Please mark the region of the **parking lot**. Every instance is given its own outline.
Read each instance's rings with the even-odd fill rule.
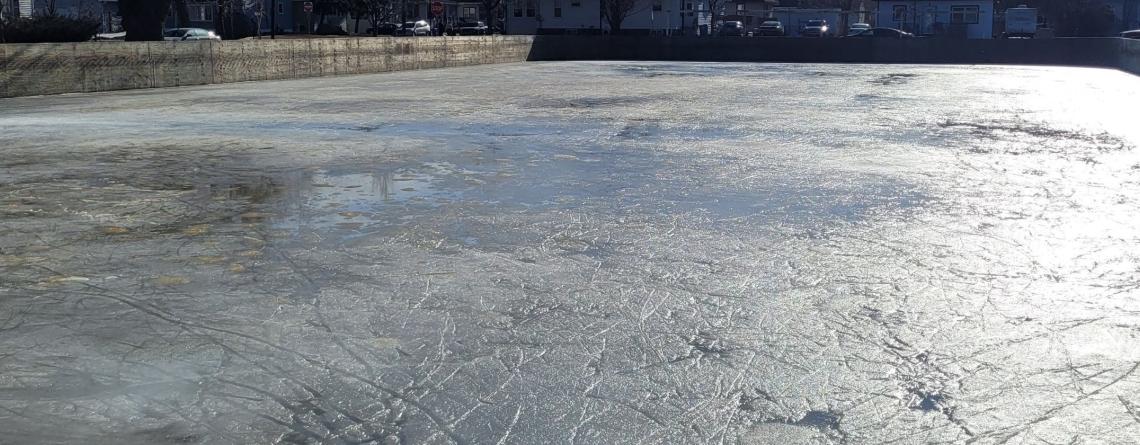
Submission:
[[[1140,180],[1140,129],[1131,110],[1140,102],[1140,78],[1113,70],[1037,67],[588,62],[539,62],[370,75],[0,100],[0,443],[735,443],[1140,442]]]

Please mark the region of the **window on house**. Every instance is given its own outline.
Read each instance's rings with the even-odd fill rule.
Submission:
[[[474,20],[476,17],[476,7],[470,6],[463,6],[461,14],[462,18],[467,19]]]
[[[688,11],[692,11],[693,9],[693,3],[689,2],[686,2],[684,5],[684,10]]]
[[[280,2],[278,3],[277,4],[277,14],[284,14],[284,2]]]
[[[562,13],[561,0],[554,0],[553,5],[554,17],[562,17]]]
[[[652,10],[655,11],[662,11],[663,6],[662,4],[662,0],[654,0],[652,6]]]
[[[535,17],[536,8],[535,4],[535,0],[526,0],[526,17]]]
[[[189,19],[192,21],[212,21],[212,10],[209,4],[193,4],[188,6]]]
[[[979,24],[979,6],[951,6],[951,12],[950,19],[951,23],[970,24]]]
[[[514,14],[513,12],[514,17],[522,17],[523,15],[522,8],[521,4],[516,3],[516,5],[514,9]]]
[[[737,7],[736,9],[738,13],[743,13],[745,10],[745,4],[743,3],[737,3]]]
[[[907,12],[907,5],[894,5],[893,8],[892,20],[897,22],[901,22],[906,20]]]

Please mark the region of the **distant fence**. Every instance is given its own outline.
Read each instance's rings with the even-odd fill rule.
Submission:
[[[94,42],[55,44],[0,44],[0,97],[195,85],[256,80],[285,79],[474,65],[481,64],[526,61],[530,56],[533,36],[495,36],[491,37],[374,38],[340,38],[178,42]]]
[[[541,60],[644,60],[853,63],[1006,64],[1063,65],[1114,68],[1140,75],[1140,41],[1114,38],[1015,40],[736,38],[630,36],[544,35],[477,37],[267,39],[215,42],[98,42],[59,44],[0,44],[0,97],[210,84],[241,81],[284,79]]]

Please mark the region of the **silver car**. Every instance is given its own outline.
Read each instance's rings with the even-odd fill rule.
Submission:
[[[427,22],[423,20],[412,22],[406,22],[398,28],[395,35],[400,36],[430,36],[432,33],[431,25]]]
[[[184,41],[207,40],[223,40],[215,32],[199,28],[173,28],[164,30],[164,41]]]

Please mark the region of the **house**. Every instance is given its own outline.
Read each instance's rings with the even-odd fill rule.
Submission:
[[[213,30],[215,26],[214,16],[217,11],[217,1],[193,0],[187,0],[188,21],[180,21],[178,14],[173,11],[174,6],[172,4],[172,11],[167,16],[165,27],[170,28],[201,28]]]
[[[898,28],[918,35],[976,39],[993,39],[994,5],[993,0],[877,0],[876,5],[876,24],[880,27]]]
[[[778,4],[778,0],[737,0],[725,3],[725,7],[720,14],[720,18],[724,21],[739,21],[744,25],[744,29],[749,30],[756,28],[766,18],[771,17],[773,7]]]
[[[4,9],[0,11],[0,18],[8,19],[16,17],[30,17],[38,15],[55,14],[60,16],[75,17],[88,17],[97,19],[101,22],[100,32],[113,32],[121,30],[120,21],[118,15],[117,0],[6,0]]]
[[[102,2],[98,0],[7,0],[8,11],[4,11],[4,17],[18,16],[23,17],[30,17],[38,15],[52,14],[71,17],[98,17],[102,12]]]
[[[511,34],[540,34],[591,33],[610,32],[610,26],[601,13],[601,0],[508,0],[505,4],[506,15],[505,30]],[[671,34],[686,26],[682,8],[686,6],[683,1],[691,8],[694,2],[690,0],[634,0],[635,3],[621,25],[622,32],[650,34]]]
[[[488,26],[498,25],[484,12],[484,8],[481,2],[475,1],[439,0],[443,7],[443,13],[437,16],[431,13],[431,1],[425,0],[413,0],[405,3],[401,9],[398,5],[390,22],[402,22],[420,20],[425,20],[432,23],[433,27],[441,27],[453,26],[467,22],[483,21]],[[503,5],[504,9],[508,3],[504,1]]]
[[[366,34],[371,25],[366,17],[359,18],[343,13],[331,13],[321,14],[317,11],[310,13],[305,12],[304,7],[306,0],[276,0],[276,25],[279,33],[305,33],[310,32],[322,24],[340,27],[347,32],[354,34]],[[431,22],[436,27],[458,24],[462,22],[483,21],[492,26],[483,10],[482,3],[475,1],[441,0],[445,12],[438,16],[431,14],[430,0],[408,0],[401,2],[392,2],[390,15],[380,21],[384,22],[399,23],[408,21],[425,20]],[[273,0],[263,0],[265,4],[261,20],[262,34],[269,33],[272,18],[268,11],[274,10]]]

